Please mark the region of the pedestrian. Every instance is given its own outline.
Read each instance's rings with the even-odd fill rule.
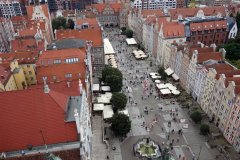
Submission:
[[[179,137],[178,135],[177,142],[179,142]]]
[[[108,145],[106,145],[105,149],[108,149]]]
[[[179,154],[179,160],[181,158],[181,154]]]
[[[147,131],[147,126],[145,128]]]
[[[193,153],[193,160],[195,160],[195,155]]]
[[[146,101],[146,96],[145,99]]]
[[[138,118],[139,120],[139,116],[138,114]]]
[[[173,157],[173,152],[171,153],[172,155]]]
[[[107,154],[107,160],[109,160],[109,156]]]
[[[162,145],[164,145],[164,142],[162,142]]]
[[[162,126],[162,130],[163,132],[163,128]]]
[[[172,139],[172,144],[174,141],[174,139]]]
[[[140,115],[142,119],[142,112]]]

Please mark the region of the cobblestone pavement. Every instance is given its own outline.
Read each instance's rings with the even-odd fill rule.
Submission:
[[[152,80],[149,77],[147,86],[149,90],[143,94],[144,83],[137,84],[136,87],[130,84],[130,79],[135,80],[139,80],[139,77],[144,76],[147,80],[145,72],[151,73],[152,72],[157,72],[158,68],[154,65],[155,66],[150,67],[150,61],[154,60],[150,57],[145,60],[135,60],[135,58],[132,58],[130,63],[129,56],[129,52],[130,54],[135,47],[127,47],[125,43],[118,47],[119,43],[118,40],[122,40],[124,38],[118,38],[116,28],[113,29],[116,31],[109,32],[103,31],[104,35],[110,39],[115,51],[121,50],[123,52],[120,54],[116,54],[116,60],[120,62],[118,62],[118,66],[119,70],[123,73],[124,81],[123,80],[124,87],[130,87],[130,92],[124,92],[128,97],[130,96],[133,101],[137,103],[137,105],[128,102],[127,106],[130,116],[132,123],[132,127],[128,138],[122,143],[120,143],[121,147],[122,160],[133,160],[138,158],[133,156],[132,145],[140,138],[144,136],[149,136],[156,141],[161,143],[163,142],[167,143],[166,136],[170,131],[174,129],[174,133],[170,135],[170,140],[174,139],[173,148],[173,152],[176,159],[177,159],[181,153],[181,157],[186,157],[187,160],[193,159],[193,153],[200,160],[213,160],[215,156],[219,154],[219,151],[216,149],[212,149],[205,143],[206,137],[205,137],[197,133],[200,131],[189,121],[189,115],[186,115],[187,111],[181,108],[178,104],[164,105],[164,104],[171,99],[155,99],[156,92],[153,88],[153,94],[148,97],[150,90],[150,84],[153,84]],[[177,131],[182,128],[182,124],[178,122],[180,118],[185,118],[188,125],[188,129],[183,129],[183,135],[179,137],[179,142],[177,142],[178,135]],[[169,113],[174,108],[178,108],[178,121],[175,123]],[[144,121],[148,128],[155,118],[158,118],[157,123],[149,132],[142,125]],[[144,114],[144,109],[147,105],[149,112],[148,114]],[[130,69],[127,65],[131,65],[130,64],[134,65],[134,69]],[[171,120],[171,126],[170,128],[166,125]],[[199,157],[200,145],[202,149]],[[138,69],[140,73],[136,73],[136,69]],[[159,107],[163,108],[161,112],[159,109]],[[143,95],[143,99],[142,101],[141,95]],[[144,115],[141,118],[140,114]],[[187,146],[190,146],[188,151]],[[112,39],[114,36],[116,40]],[[137,79],[132,77],[136,77],[137,75]],[[152,108],[152,111],[149,109]]]

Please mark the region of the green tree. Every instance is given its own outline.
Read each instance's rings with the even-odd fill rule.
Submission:
[[[226,54],[225,58],[231,60],[229,61],[236,60],[240,59],[240,43],[231,43],[229,44],[224,44],[220,45],[217,47],[217,51],[219,51],[220,48],[224,48],[226,50]]]
[[[163,72],[161,76],[162,79],[165,80],[166,80],[166,79],[168,76],[166,72]]]
[[[197,123],[201,121],[202,120],[202,116],[201,116],[200,112],[195,112],[193,113],[192,113],[190,117],[191,117],[193,121]]]
[[[70,29],[74,29],[74,27],[75,25],[73,20],[72,19],[68,19],[68,21],[67,28]]]
[[[240,23],[240,16],[239,12],[237,12],[236,17],[237,18],[235,18],[237,23],[238,31],[239,33]]]
[[[66,29],[67,28],[66,19],[67,18],[61,17],[56,17],[58,18],[54,18],[52,21],[52,27],[54,32],[55,29],[59,29],[60,27],[61,26],[62,26],[61,29],[64,29],[62,28]]]
[[[125,94],[121,93],[113,92],[113,94],[110,100],[110,101],[115,109],[120,110],[121,110],[125,109],[127,102],[127,96]]]
[[[200,132],[203,134],[205,134],[209,133],[210,127],[209,129],[209,125],[205,124],[202,124],[200,128]]]
[[[227,63],[228,62],[237,68],[240,69],[240,59],[239,59],[235,61],[233,61],[235,60],[231,61],[227,59]]]
[[[66,29],[62,26],[59,26],[58,30],[64,30]]]
[[[112,92],[120,92],[122,88],[123,84],[122,83],[122,78],[118,76],[114,75],[111,75],[107,77],[106,80],[107,83],[110,87]]]
[[[102,71],[102,80],[105,84],[106,82],[106,78],[111,75],[115,75],[120,77],[122,82],[123,76],[120,70],[119,72],[119,69],[110,67],[105,67]]]
[[[121,29],[123,33],[126,29],[126,27],[123,27]]]
[[[126,135],[131,129],[131,122],[128,116],[124,114],[120,113],[116,113],[118,114],[114,114],[112,118],[109,119],[109,120],[111,124],[111,125],[110,129],[114,132],[121,135]]]
[[[141,45],[139,44],[137,44],[137,48],[140,49]]]
[[[129,29],[126,29],[125,32],[125,36],[126,34],[127,38],[132,38],[133,34],[133,31]]]
[[[233,13],[230,13],[229,17],[233,17],[234,19]]]
[[[162,66],[161,69],[160,67],[158,71],[159,75],[162,75],[164,72],[165,70]]]

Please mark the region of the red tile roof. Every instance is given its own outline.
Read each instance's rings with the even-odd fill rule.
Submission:
[[[30,21],[32,19],[33,9],[33,7],[37,6],[35,5],[30,5],[28,6],[27,7],[27,11]],[[47,18],[49,18],[49,14],[47,4],[43,4],[41,5],[43,10],[44,10],[44,13]]]
[[[13,25],[15,23],[20,23],[26,21],[28,21],[28,16],[27,15],[23,15],[21,16],[14,16],[12,17],[12,21]]]
[[[165,38],[172,37],[184,37],[185,35],[185,29],[183,24],[177,25],[175,25],[174,21],[172,24],[174,25],[170,25],[169,22],[165,22],[164,24],[163,22],[163,28],[164,36]]]
[[[222,17],[226,17],[226,15],[225,10],[223,6],[219,7],[214,7],[198,8],[186,8],[170,9],[168,10],[170,14],[172,19],[178,19],[178,16],[179,14],[182,15],[182,18],[190,17],[194,17],[196,16],[198,11],[201,10],[203,10],[205,16],[216,16],[218,12],[221,12],[222,13]]]
[[[235,94],[239,94],[240,92],[240,85],[236,85],[234,91]]]
[[[71,39],[73,36],[75,40],[76,39],[84,39],[88,41],[92,40],[93,42],[92,46],[101,46],[103,45],[102,38],[102,32],[100,28],[91,28],[87,29],[82,29],[80,33],[78,29],[74,30],[57,30],[56,34],[57,36],[56,35],[57,40],[62,39]]]
[[[2,65],[0,65],[0,81],[3,85],[4,87],[6,85],[8,81],[12,74],[11,70],[8,69]]]
[[[205,47],[203,48],[190,48],[190,55],[192,56],[193,55],[193,51],[196,50],[198,51],[198,55],[200,53],[206,53],[213,52],[213,47]]]
[[[113,8],[115,13],[119,13],[120,6],[122,9],[123,7],[123,3],[110,3],[109,5]],[[105,4],[92,4],[93,9],[95,6],[96,8],[97,9],[99,14],[102,14],[103,13],[103,9],[107,6],[106,2]]]
[[[69,82],[70,84],[70,88],[68,88],[67,82],[63,82],[51,84],[49,83],[48,85],[50,90],[55,91],[61,93],[65,95],[72,96],[79,96],[79,91],[78,89],[79,85],[79,81],[72,81],[74,82]],[[42,85],[33,86],[29,86],[28,89],[43,89],[44,87],[43,83]],[[81,80],[83,89],[85,89],[85,80]]]
[[[95,28],[100,28],[96,19],[97,18],[91,18],[87,19],[77,19],[77,26],[82,26],[83,23],[88,23],[90,28],[94,27]]]
[[[163,9],[155,9],[153,10],[141,10],[141,15],[142,13],[143,18],[146,18],[151,15],[154,15],[158,17],[159,16],[167,16],[169,15],[165,15],[163,12]]]
[[[25,40],[13,40],[11,41],[12,51],[14,52],[19,51],[17,52],[22,51],[43,51],[44,49],[44,42],[45,42],[43,38],[42,41],[37,43],[36,40],[37,39],[27,39]],[[30,50],[27,46],[27,45],[31,47]],[[36,48],[32,47],[35,45]]]
[[[46,30],[45,25],[45,21],[41,20],[42,21],[38,20],[35,20],[37,21],[31,21],[27,23],[26,24],[26,28],[24,28],[28,30],[29,29],[41,29],[42,31]]]
[[[222,74],[224,74],[226,78],[227,77],[233,77],[235,75],[240,75],[240,69],[236,70],[221,70],[217,73]]]
[[[212,52],[208,53],[204,52],[206,53],[199,53],[198,56],[198,63],[203,63],[203,62],[211,59],[212,60],[217,60],[218,61],[223,60],[222,53],[220,52]]]
[[[67,96],[62,95],[59,93],[50,90],[50,93],[44,93],[44,89],[27,89],[25,90],[20,90],[4,92],[0,92],[1,110],[0,115],[1,119],[0,123],[0,127],[3,128],[0,133],[0,152],[5,152],[18,150],[27,149],[28,144],[32,144],[33,147],[43,145],[42,136],[39,131],[42,130],[46,144],[53,144],[78,140],[77,131],[75,122],[69,123],[65,123],[64,121],[66,118],[64,114],[66,105],[66,100]],[[62,98],[54,98],[58,96]],[[63,106],[59,106],[60,103]]]
[[[38,51],[33,51],[35,52],[20,52],[4,53],[0,53],[0,57],[2,58],[2,65],[8,68],[10,68],[10,63],[14,61],[14,59],[19,59],[18,62],[20,64],[31,64],[36,63],[36,59],[38,58]]]
[[[37,29],[30,29],[26,30],[20,30],[18,31],[19,35],[24,35],[22,36],[27,35],[25,36],[29,35],[33,36],[38,32]]]
[[[53,50],[48,50],[42,53],[36,63],[37,67],[36,66],[37,80],[38,84],[43,84],[43,80],[42,78],[47,75],[47,82],[65,81],[83,79],[85,78],[86,66],[86,65],[84,61],[84,54],[81,50],[74,48],[69,49]],[[78,58],[78,63],[65,63],[66,58]],[[53,60],[55,60],[56,59],[61,59],[61,64],[53,64]],[[66,77],[66,74],[72,74],[71,78]],[[56,80],[52,79],[54,74],[56,76]],[[48,60],[50,60],[50,65],[48,65]],[[42,66],[42,61],[44,61],[44,66]],[[79,76],[79,73],[81,73],[81,76]]]
[[[210,67],[211,68],[214,68],[217,72],[216,78],[218,81],[219,77],[219,73],[220,75],[222,71],[225,70],[234,70],[234,68],[230,65],[226,63],[227,64],[224,63],[220,63],[222,64],[208,65],[205,66],[208,71]]]
[[[228,87],[229,81],[234,81],[235,83],[235,85],[240,85],[240,77],[227,77],[225,80],[225,87]]]

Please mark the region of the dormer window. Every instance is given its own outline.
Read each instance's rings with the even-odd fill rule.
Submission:
[[[193,30],[192,35],[196,35],[196,31],[194,31]]]
[[[194,27],[191,28],[194,30]]]

